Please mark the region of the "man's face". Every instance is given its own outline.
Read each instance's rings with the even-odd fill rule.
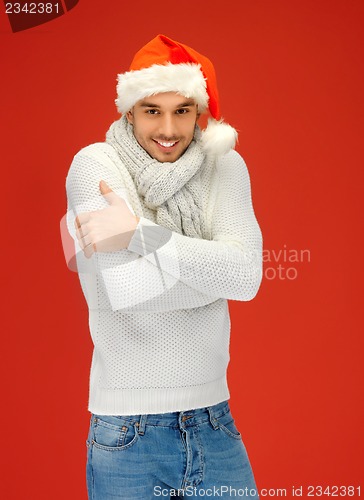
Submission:
[[[185,152],[192,140],[194,135],[195,126],[198,116],[198,112],[197,105],[193,99],[187,98],[172,92],[167,92],[144,98],[137,102],[132,109],[126,115],[128,120],[133,126],[134,134],[136,139],[143,149],[152,157],[160,162],[174,162]]]

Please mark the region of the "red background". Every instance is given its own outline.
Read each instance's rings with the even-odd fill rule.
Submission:
[[[259,488],[286,488],[289,499],[292,486],[323,485],[360,485],[363,478],[362,289],[362,226],[360,220],[363,179],[363,47],[364,3],[359,0],[274,0],[241,0],[216,4],[186,0],[182,3],[140,1],[134,2],[83,0],[69,13],[46,24],[13,34],[3,9],[0,14],[2,199],[6,198],[2,213],[3,293],[1,375],[2,386],[1,495],[3,499],[86,499],[84,472],[89,415],[87,410],[88,380],[92,346],[88,331],[87,309],[76,275],[66,269],[59,234],[59,222],[66,210],[65,179],[73,155],[84,145],[102,140],[109,125],[118,116],[114,106],[116,74],[126,70],[135,51],[160,32],[200,50],[214,61],[218,77],[223,117],[240,131],[239,149],[250,171],[255,212],[263,232],[266,253],[265,278],[256,299],[248,303],[231,302],[232,332],[229,378],[232,410],[246,443]],[[310,251],[310,262],[289,262],[272,254],[283,250]]]

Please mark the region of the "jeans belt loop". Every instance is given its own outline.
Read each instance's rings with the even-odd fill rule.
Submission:
[[[209,415],[210,422],[213,427],[214,430],[217,430],[219,427],[218,422],[214,415],[214,411],[212,407],[207,407],[207,408]]]
[[[140,418],[139,423],[136,424],[138,429],[138,434],[140,435],[144,435],[145,431],[146,421],[147,423],[147,415],[141,415]]]

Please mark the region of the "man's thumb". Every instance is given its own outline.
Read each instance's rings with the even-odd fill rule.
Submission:
[[[101,180],[99,184],[100,190],[101,193],[108,202],[110,204],[114,204],[120,202],[120,198],[116,195],[104,180]]]

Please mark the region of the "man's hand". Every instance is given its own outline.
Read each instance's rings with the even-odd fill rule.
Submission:
[[[108,185],[102,180],[99,185],[101,193],[108,202],[109,206],[103,209],[91,212],[85,212],[78,215],[75,220],[76,234],[80,245],[83,250],[86,257],[90,258],[94,252],[112,252],[127,248],[133,235],[139,221],[139,218],[133,215],[127,206],[125,201],[114,193]]]

